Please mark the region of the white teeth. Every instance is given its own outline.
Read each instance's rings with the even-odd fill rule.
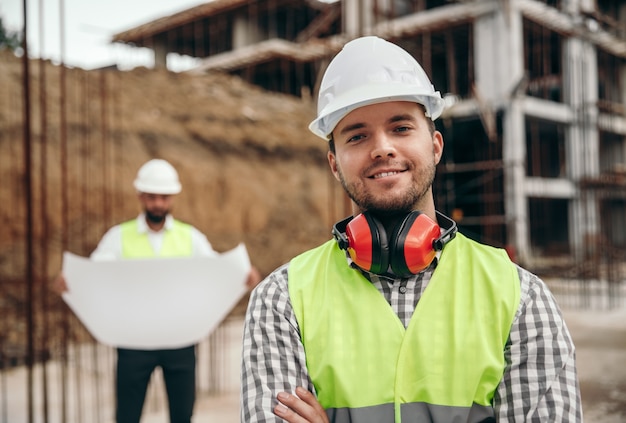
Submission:
[[[375,180],[376,179],[380,178],[397,174],[399,172],[386,172],[382,173],[374,175]]]

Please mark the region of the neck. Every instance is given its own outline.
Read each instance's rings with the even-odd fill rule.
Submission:
[[[407,215],[411,211],[383,212],[370,211],[370,213],[376,217],[385,227],[393,227],[397,221]],[[412,209],[412,211],[419,211],[430,217],[433,221],[437,222],[437,218],[434,204],[432,202],[424,204],[416,204]],[[361,208],[352,201],[352,213],[354,217],[359,214],[367,210]]]

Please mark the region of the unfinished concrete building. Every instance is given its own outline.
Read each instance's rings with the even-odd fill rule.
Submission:
[[[374,34],[400,44],[420,61],[436,87],[448,99],[448,106],[438,124],[446,144],[444,159],[439,166],[435,189],[437,207],[453,216],[467,235],[489,244],[505,247],[517,261],[533,269],[583,272],[589,268],[598,269],[598,260],[623,261],[626,241],[626,5],[612,0],[347,0],[332,2],[311,0],[216,0],[115,35],[115,41],[154,49],[156,66],[165,66],[168,53],[184,54],[202,59],[195,71],[218,70],[237,75],[264,88],[303,97],[314,96],[325,65],[347,40],[362,35]]]

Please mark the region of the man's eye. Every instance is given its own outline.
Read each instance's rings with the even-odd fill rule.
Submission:
[[[351,137],[347,140],[348,143],[357,141],[363,138],[365,136],[361,135],[355,135]]]
[[[405,132],[410,130],[411,129],[407,126],[400,126],[395,129],[396,132]]]

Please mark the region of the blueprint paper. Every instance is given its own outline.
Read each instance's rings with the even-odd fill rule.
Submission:
[[[137,349],[158,349],[177,348],[195,344],[211,333],[247,291],[245,284],[251,266],[245,245],[241,244],[233,249],[214,257],[202,257],[101,261],[94,261],[65,251],[63,258],[63,272],[69,290],[63,294],[63,299],[94,337],[103,344],[118,347]]]

